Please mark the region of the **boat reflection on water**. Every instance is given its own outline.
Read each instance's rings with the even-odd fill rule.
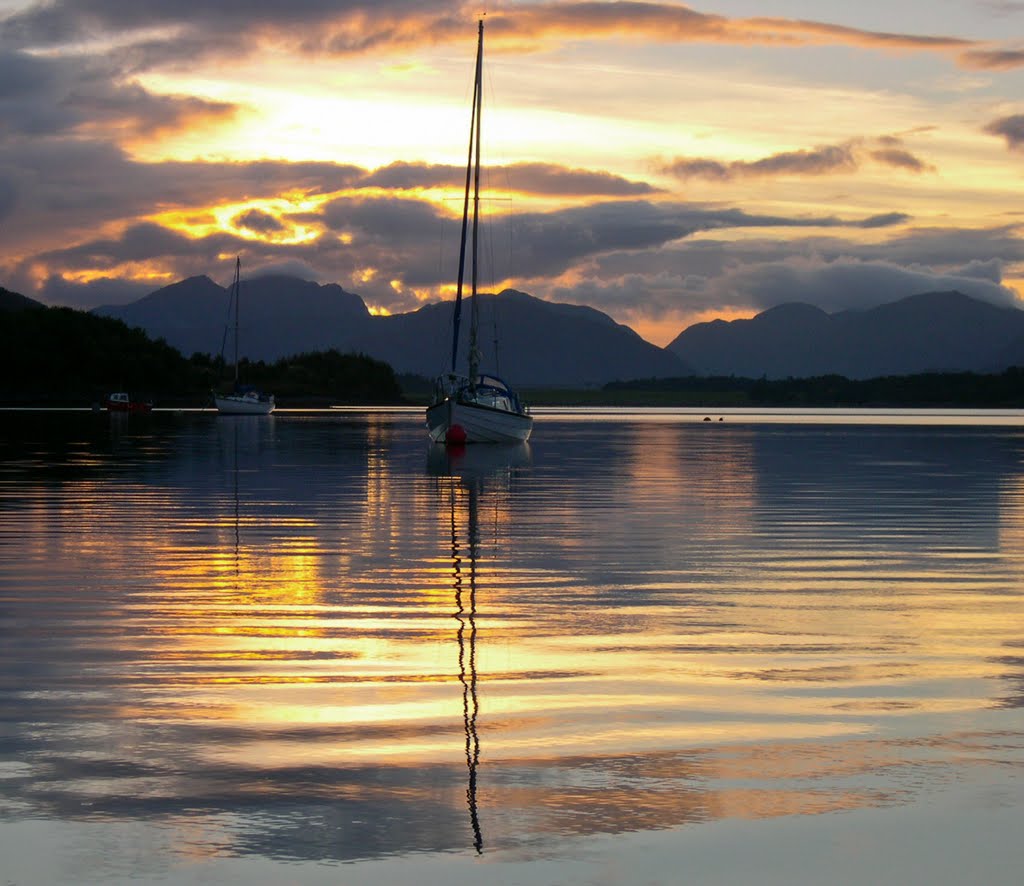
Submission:
[[[223,506],[230,509],[230,515],[223,513],[221,525],[224,530],[230,529],[232,536],[230,557],[233,593],[246,594],[246,571],[252,569],[252,543],[243,544],[242,532],[243,524],[252,527],[254,520],[251,513],[257,509],[253,502],[255,480],[253,476],[258,471],[265,437],[273,432],[275,416],[232,415],[219,422],[216,426],[223,476],[230,479],[230,488],[225,481],[222,493]],[[222,538],[221,553],[228,554],[227,538]],[[244,481],[241,475],[249,475]],[[244,502],[246,513],[242,514]]]
[[[524,443],[471,447],[436,444],[429,449],[427,467],[429,474],[438,478],[438,492],[441,500],[449,506],[452,572],[458,652],[459,677],[462,688],[462,701],[468,781],[466,793],[469,818],[475,851],[482,855],[483,839],[477,805],[477,777],[480,755],[480,742],[477,730],[477,717],[479,712],[477,660],[476,656],[477,628],[478,567],[480,559],[480,510],[483,497],[489,492],[495,493],[508,488],[516,470],[530,466],[531,456],[528,444]]]

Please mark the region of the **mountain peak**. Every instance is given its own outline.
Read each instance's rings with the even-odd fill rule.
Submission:
[[[44,304],[21,294],[8,290],[4,287],[0,287],[0,312],[11,311],[18,311],[27,309],[46,308]]]
[[[767,310],[751,320],[717,324],[696,324],[683,331],[667,348],[696,367],[700,374],[779,378],[839,374],[853,379],[931,371],[1001,371],[1024,355],[1024,311],[994,305],[955,291],[919,293],[865,310],[850,310],[829,314],[809,304],[789,303]]]
[[[753,319],[762,322],[768,321],[773,322],[816,322],[827,321],[830,315],[819,307],[804,302],[787,302],[765,310],[756,315]]]
[[[431,377],[450,367],[453,301],[438,302],[401,315],[371,317],[362,299],[338,286],[274,274],[243,280],[239,337],[241,354],[252,359],[275,359],[297,353],[330,349],[362,353],[388,363],[398,372]],[[507,289],[498,294],[479,294],[480,342],[487,368],[505,375],[514,385],[600,385],[612,380],[686,375],[690,369],[672,354],[648,342],[604,313],[586,306],[548,302],[519,290]],[[96,310],[145,329],[150,335],[161,337],[185,353],[215,353],[223,341],[228,293],[203,275],[163,288],[130,305]],[[468,353],[468,322],[463,318],[459,355]]]

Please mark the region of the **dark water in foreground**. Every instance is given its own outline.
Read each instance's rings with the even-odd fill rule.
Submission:
[[[0,884],[113,883],[666,883],[1020,883],[1024,863],[1024,419],[857,417],[731,414],[710,424],[689,413],[553,412],[539,415],[529,448],[469,447],[462,455],[428,448],[419,412],[329,412],[244,419],[195,414],[0,413]]]

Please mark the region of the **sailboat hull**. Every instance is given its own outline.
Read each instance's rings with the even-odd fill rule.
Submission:
[[[426,423],[430,439],[434,442],[448,442],[449,432],[452,427],[459,426],[465,434],[465,443],[514,443],[527,441],[532,431],[533,419],[529,414],[511,412],[480,404],[461,402],[448,398],[429,407],[426,412]]]
[[[214,401],[218,412],[222,414],[241,415],[268,415],[274,410],[275,406],[273,397],[262,398],[249,395],[232,395],[214,394]]]

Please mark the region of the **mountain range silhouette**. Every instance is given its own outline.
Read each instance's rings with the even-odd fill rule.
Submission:
[[[513,289],[495,294],[479,294],[482,363],[520,386],[596,386],[618,380],[706,375],[778,378],[839,374],[853,379],[934,371],[996,372],[1024,362],[1024,311],[980,301],[955,291],[922,293],[864,310],[829,313],[806,303],[781,304],[750,319],[699,323],[688,327],[662,349],[595,308],[548,302]],[[362,298],[333,283],[324,285],[287,276],[263,276],[242,283],[240,354],[259,361],[329,348],[365,354],[388,363],[398,372],[431,377],[450,368],[452,302],[433,303],[406,314],[372,316]],[[229,291],[202,275],[164,287],[129,305],[96,307],[94,313],[119,318],[184,352],[221,353],[229,324]],[[459,351],[465,355],[468,342],[463,340]]]

